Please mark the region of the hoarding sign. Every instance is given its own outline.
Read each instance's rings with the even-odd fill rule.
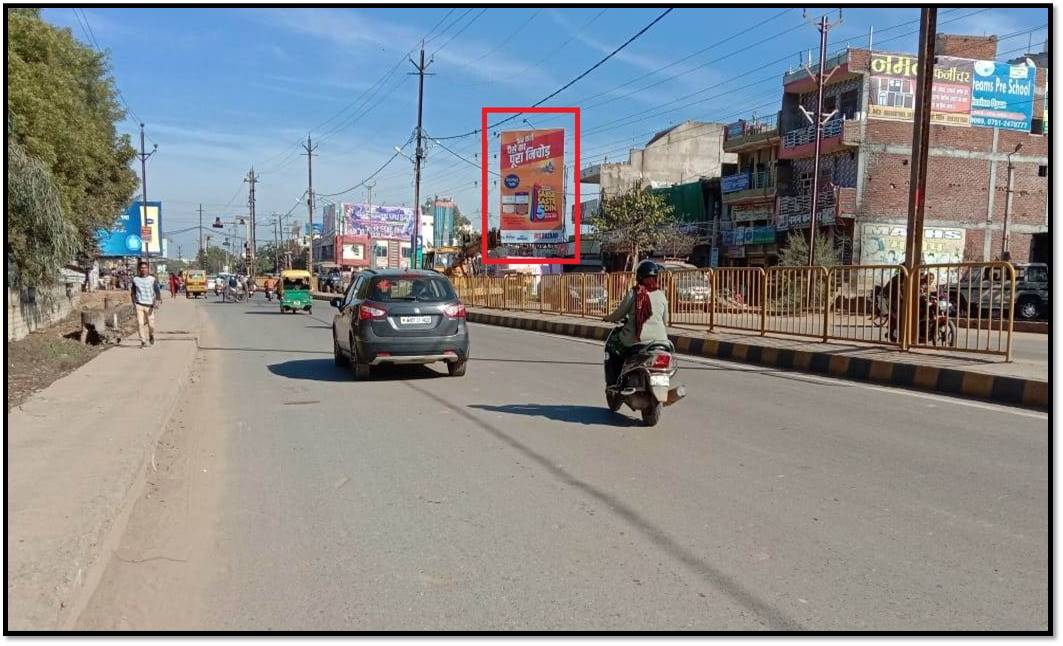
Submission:
[[[1035,67],[941,56],[936,59],[931,101],[931,122],[940,125],[985,127],[1029,131],[1031,122]],[[914,118],[918,58],[910,55],[872,52],[870,66],[871,76],[868,114],[871,119],[910,121]]]
[[[740,120],[727,125],[725,131],[725,140],[735,138],[742,135],[745,132],[746,120]]]
[[[973,65],[974,73],[971,118],[971,125],[1030,132],[1034,90],[1035,68],[1027,65],[1012,65],[990,61],[975,61]]]
[[[161,215],[161,202],[149,201],[144,209],[142,202],[135,202],[134,205],[141,214],[141,229],[142,227],[141,236],[146,242],[147,250],[148,254],[162,254]]]
[[[346,233],[352,235],[368,235],[375,239],[402,240],[409,241],[413,231],[415,215],[412,208],[399,206],[356,204],[343,204],[344,222]]]
[[[750,173],[740,173],[734,175],[726,176],[721,178],[721,192],[727,193],[750,189],[751,179]]]
[[[501,133],[501,176],[500,187],[501,197],[500,236],[503,244],[564,242],[563,202],[564,129],[542,129],[535,130],[505,131]]]
[[[734,222],[745,222],[759,220],[771,220],[773,216],[773,208],[769,205],[754,205],[750,206],[744,205],[731,205],[731,220]]]
[[[745,258],[745,246],[729,246],[726,250],[726,255],[730,258]]]
[[[137,256],[143,252],[143,240],[149,240],[148,253],[161,253],[161,234],[159,230],[161,206],[161,202],[149,202],[146,217],[152,222],[142,225],[142,219],[145,215],[140,208],[141,202],[137,201],[130,205],[120,216],[111,229],[97,231],[97,241],[101,257]]]
[[[356,243],[342,243],[342,259],[350,261],[363,260],[364,258],[364,245]]]
[[[860,260],[861,264],[877,264],[894,265],[904,263],[907,227],[903,225],[872,223],[863,223],[861,231],[861,243]],[[958,263],[963,261],[965,242],[965,228],[945,228],[925,227],[924,231],[923,244],[923,262],[927,264],[944,263]]]

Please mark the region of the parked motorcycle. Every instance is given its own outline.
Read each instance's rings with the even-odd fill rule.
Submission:
[[[947,295],[940,291],[930,291],[922,297],[918,306],[919,334],[918,343],[951,348],[956,346],[957,340],[957,312],[956,305],[948,300]],[[894,311],[890,309],[889,316],[890,331],[889,335],[890,341],[898,341],[898,320]]]
[[[610,411],[617,412],[623,403],[633,410],[639,412],[645,425],[653,427],[658,423],[662,407],[674,404],[685,396],[685,387],[681,385],[671,386],[678,370],[674,357],[674,348],[670,342],[654,342],[636,346],[626,356],[615,381],[611,381],[610,366],[610,353],[606,351],[605,362],[606,398]],[[612,330],[606,340],[606,348],[614,347],[614,337],[620,334],[622,325]]]

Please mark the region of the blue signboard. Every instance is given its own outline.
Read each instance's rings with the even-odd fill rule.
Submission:
[[[97,239],[101,257],[111,257],[134,256],[140,255],[142,248],[140,207],[140,203],[136,202],[120,215],[114,226],[110,229],[97,232]]]
[[[323,235],[323,223],[315,222],[313,226],[314,237]],[[304,235],[310,235],[310,224],[306,223],[308,224],[304,224]]]
[[[740,173],[734,175],[726,176],[721,178],[721,192],[728,193],[750,189],[751,180],[750,173]]]
[[[973,68],[970,126],[989,127],[1029,132],[1031,128],[1031,120],[1034,96],[1035,67],[1024,65],[1013,65],[991,61],[975,61]]]

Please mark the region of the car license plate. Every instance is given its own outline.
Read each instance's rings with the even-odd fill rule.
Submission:
[[[431,316],[403,316],[399,318],[400,325],[428,325],[431,321]]]
[[[669,386],[670,378],[668,375],[650,375],[650,382],[651,386]]]

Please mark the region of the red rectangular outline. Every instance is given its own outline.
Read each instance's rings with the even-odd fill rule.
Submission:
[[[481,212],[482,216],[481,234],[483,263],[487,265],[514,264],[563,265],[575,265],[581,262],[580,248],[581,226],[580,191],[579,173],[580,165],[580,109],[576,107],[491,107],[483,106],[482,111],[481,137],[482,151],[481,157],[483,161],[481,174],[482,196]],[[574,118],[574,199],[575,213],[574,221],[575,233],[574,246],[575,258],[554,259],[518,257],[514,258],[490,258],[488,254],[488,237],[489,232],[488,215],[488,168],[489,164],[488,147],[488,117],[489,113],[535,113],[572,114]],[[568,217],[563,212],[561,217]]]

